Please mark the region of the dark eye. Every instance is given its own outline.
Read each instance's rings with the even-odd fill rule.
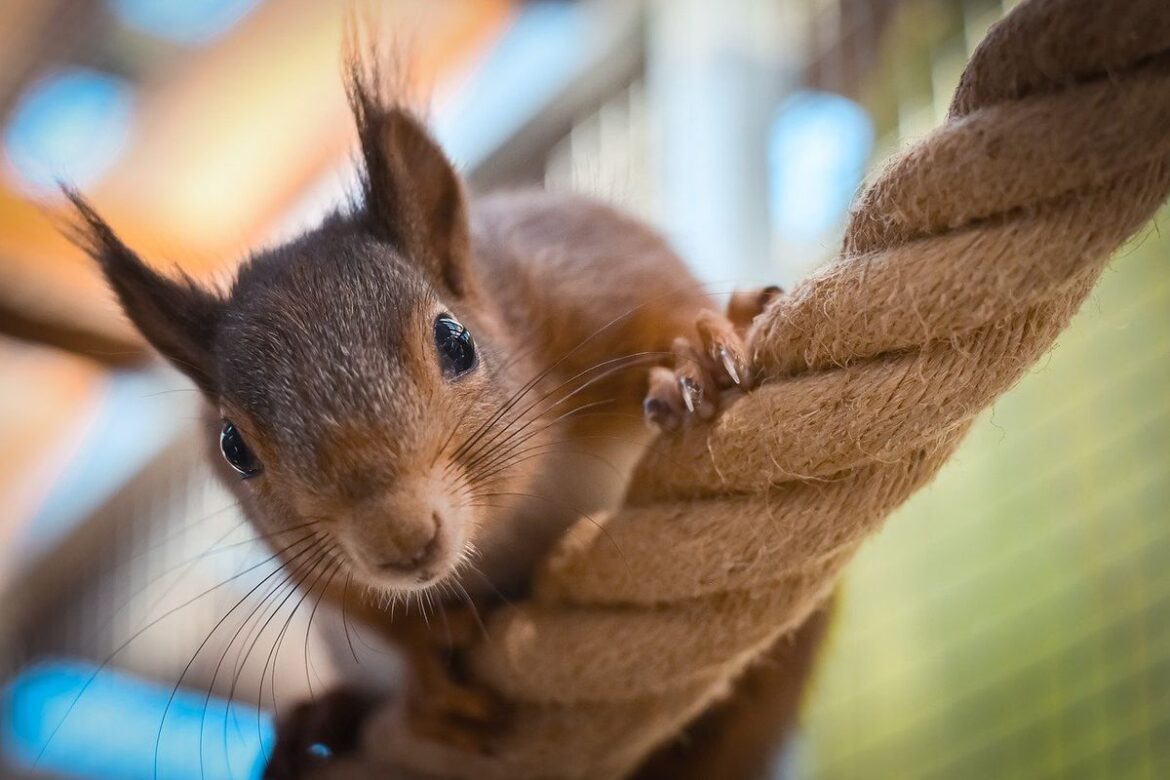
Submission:
[[[443,372],[449,378],[457,377],[473,369],[477,362],[475,345],[469,330],[448,314],[442,314],[434,322],[434,338]]]
[[[257,475],[262,471],[262,466],[257,458],[246,444],[240,431],[229,421],[224,421],[220,437],[220,445],[221,451],[227,461],[242,478],[248,479]]]

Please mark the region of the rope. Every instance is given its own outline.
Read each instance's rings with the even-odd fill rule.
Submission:
[[[412,742],[403,730],[377,723],[368,731],[370,755],[451,777],[619,777],[723,694],[755,657],[821,605],[858,546],[901,503],[936,474],[977,415],[1023,376],[1048,349],[1087,296],[1112,252],[1147,222],[1170,192],[1170,17],[1165,0],[1026,0],[994,27],[971,58],[943,127],[890,162],[854,205],[839,261],[774,303],[752,328],[752,358],[765,384],[727,409],[712,426],[659,439],[638,467],[624,507],[604,520],[605,534],[590,522],[574,526],[540,572],[532,599],[496,613],[473,658],[475,675],[516,704],[516,724],[493,756],[471,756],[443,746]]]

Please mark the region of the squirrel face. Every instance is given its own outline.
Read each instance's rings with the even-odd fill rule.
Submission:
[[[457,448],[505,399],[489,329],[464,301],[444,294],[394,248],[335,225],[254,260],[241,270],[219,320],[214,349],[216,407],[222,422],[218,441],[222,456],[243,481],[239,491],[264,531],[309,527],[329,544],[361,583],[401,590],[427,587],[452,571],[470,548],[488,509],[476,506],[478,486]],[[474,332],[487,336],[481,349]]]
[[[254,256],[241,268],[228,294],[217,293],[186,278],[164,278],[140,260],[77,193],[67,193],[79,212],[78,239],[99,264],[127,314],[151,344],[195,382],[222,420],[213,436],[250,517],[267,535],[306,533],[359,583],[397,591],[429,587],[453,572],[474,548],[476,532],[495,513],[488,490],[507,491],[514,480],[483,440],[494,415],[516,392],[493,339],[493,321],[481,313],[470,265],[467,219],[461,181],[420,123],[400,107],[382,104],[356,68],[348,84],[363,154],[361,202],[286,246]]]

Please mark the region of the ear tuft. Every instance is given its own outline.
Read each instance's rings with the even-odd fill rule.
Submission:
[[[376,48],[366,60],[355,54],[355,44],[347,45],[347,91],[358,131],[361,150],[362,219],[371,231],[409,255],[436,281],[461,298],[471,286],[469,264],[469,241],[464,189],[458,174],[418,117],[384,95],[383,77],[377,65]]]
[[[215,394],[213,348],[215,334],[223,303],[219,296],[195,283],[191,278],[183,274],[177,279],[170,279],[154,271],[121,241],[110,227],[77,191],[63,186],[63,192],[73,205],[77,219],[66,231],[69,238],[97,261],[108,283],[119,299],[122,309],[147,340],[180,370],[186,374],[208,395]]]

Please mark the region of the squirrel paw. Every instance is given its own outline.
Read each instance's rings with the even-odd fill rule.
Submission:
[[[724,400],[723,395],[747,391],[753,386],[744,338],[748,327],[771,300],[782,292],[777,286],[758,289],[733,293],[725,315],[707,309],[700,312],[696,320],[697,341],[680,337],[673,342],[674,368],[658,367],[651,369],[647,395],[643,405],[644,413],[649,423],[663,431],[674,431],[697,420],[709,420],[715,415]]]
[[[418,739],[448,745],[465,751],[482,755],[494,755],[497,741],[507,727],[507,712],[501,701],[488,691],[448,681],[444,685],[413,688],[407,695],[403,715],[413,736]]]
[[[300,704],[278,726],[276,744],[263,775],[266,780],[297,780],[311,776],[333,758],[344,756],[358,750],[361,728],[366,719],[373,711],[378,701],[375,697],[346,689],[338,689],[318,699]]]
[[[507,727],[508,714],[502,701],[487,689],[467,684],[458,672],[460,665],[458,661],[461,649],[477,636],[478,616],[471,610],[451,608],[445,612],[445,630],[438,632],[415,625],[406,646],[410,674],[401,708],[401,715],[413,737],[421,740],[437,742],[483,755],[493,755],[495,742]]]

